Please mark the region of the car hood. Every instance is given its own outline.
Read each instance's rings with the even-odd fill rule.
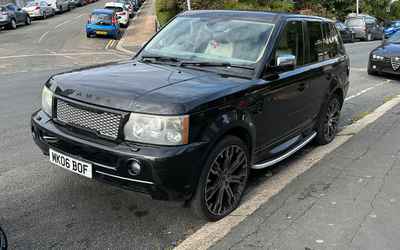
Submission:
[[[388,57],[399,56],[400,58],[400,44],[391,43],[387,43],[377,47],[374,51],[373,49],[373,53],[383,56]]]
[[[91,104],[132,112],[170,115],[175,114],[186,114],[204,108],[202,105],[219,98],[244,88],[251,81],[245,79],[233,77],[226,77],[219,74],[164,65],[147,64],[131,61],[127,62],[117,63],[77,70],[53,76],[47,84],[57,95]]]

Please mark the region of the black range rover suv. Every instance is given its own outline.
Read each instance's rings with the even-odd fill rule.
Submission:
[[[326,144],[334,140],[341,108],[348,89],[349,61],[334,23],[324,18],[275,13],[228,11],[197,11],[180,14],[148,42],[132,60],[73,71],[52,76],[45,84],[42,93],[42,109],[34,113],[31,120],[33,138],[44,154],[48,155],[52,163],[86,177],[100,180],[129,189],[150,194],[153,198],[191,201],[191,206],[197,214],[211,220],[217,220],[227,215],[237,207],[247,183],[250,170],[268,167],[286,158],[313,140],[320,144]]]

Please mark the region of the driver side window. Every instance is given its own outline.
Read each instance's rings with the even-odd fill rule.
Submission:
[[[304,38],[303,25],[302,21],[288,21],[282,33],[277,47],[274,54],[273,66],[276,66],[277,58],[283,56],[292,55],[296,57],[296,66],[300,66],[304,65]]]

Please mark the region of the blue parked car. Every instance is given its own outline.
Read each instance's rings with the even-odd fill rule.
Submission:
[[[399,30],[400,30],[400,20],[396,20],[391,22],[390,26],[388,26],[388,27],[384,29],[385,38],[388,38]]]
[[[91,14],[89,19],[86,25],[86,33],[88,38],[95,36],[110,36],[115,39],[119,39],[121,35],[121,31],[120,26],[118,22],[118,18],[114,10],[106,9],[95,9]]]

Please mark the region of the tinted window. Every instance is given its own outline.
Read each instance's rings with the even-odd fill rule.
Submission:
[[[100,24],[98,25],[105,24],[110,24],[112,19],[112,16],[108,14],[98,13],[94,13],[91,15],[90,22],[90,23],[95,24]]]
[[[361,19],[351,19],[346,21],[346,25],[350,27],[362,26],[364,25],[364,21]]]
[[[308,63],[313,63],[323,61],[324,55],[323,37],[321,27],[321,23],[319,22],[314,22],[308,21],[307,23],[307,27],[309,39],[309,48],[310,54],[308,59]]]
[[[16,9],[16,7],[12,5],[7,5],[7,7],[6,5],[7,9],[12,10],[10,11],[15,11]]]
[[[275,52],[275,59],[280,56],[285,55],[295,55],[297,60],[297,65],[304,65],[304,42],[303,33],[304,35],[303,29],[302,22],[298,21],[289,21],[286,25],[281,37],[277,48]]]
[[[330,23],[323,23],[324,41],[324,59],[329,59],[334,58],[338,56],[338,50],[339,38],[335,29],[334,25]]]
[[[342,39],[341,38],[339,31],[337,29],[336,30],[334,25],[331,25],[331,32],[333,33],[334,39],[336,42],[337,49],[337,53],[340,55],[344,55],[345,54],[345,50]]]

